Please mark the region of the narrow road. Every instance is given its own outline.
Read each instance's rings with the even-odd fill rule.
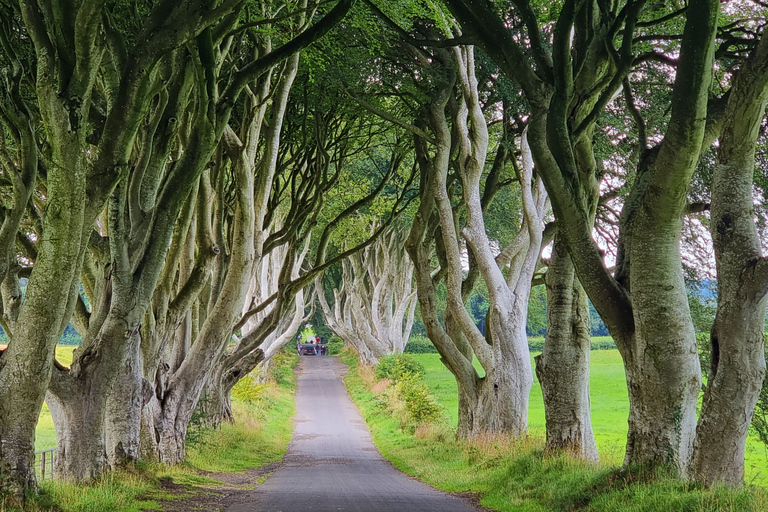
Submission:
[[[310,511],[327,512],[338,511],[385,512],[475,512],[479,510],[463,499],[438,491],[398,471],[382,457],[372,442],[369,430],[348,395],[341,378],[347,368],[335,357],[305,357],[297,368],[298,384],[296,399],[297,410],[295,431],[282,464],[256,491],[255,502],[230,506],[226,512],[299,512]]]

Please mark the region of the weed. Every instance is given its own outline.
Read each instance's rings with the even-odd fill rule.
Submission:
[[[401,376],[395,387],[399,398],[403,400],[410,422],[415,424],[414,427],[420,423],[437,421],[443,414],[443,408],[435,399],[432,395],[429,389],[421,380],[419,376],[407,373]]]

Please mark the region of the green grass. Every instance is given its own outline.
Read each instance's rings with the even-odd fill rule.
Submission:
[[[617,350],[593,350],[591,354],[590,379],[590,387],[593,429],[602,462],[618,465],[622,464],[628,428],[627,421],[629,408],[623,363]],[[456,380],[440,361],[438,354],[412,354],[425,367],[426,373],[424,379],[439,402],[445,406],[452,426],[458,422],[458,402]],[[746,474],[745,479],[747,483],[768,487],[768,449],[754,437],[749,436],[746,450]],[[535,380],[530,396],[529,415],[529,426],[532,433],[543,436],[545,431],[544,411],[540,384]]]
[[[280,372],[280,386],[260,386],[243,378],[237,385],[242,388],[263,388],[258,392],[258,397],[247,402],[240,402],[239,407],[234,410],[235,424],[225,424],[219,429],[209,431],[203,439],[188,451],[188,463],[202,470],[216,472],[239,472],[249,468],[257,467],[281,460],[284,455],[293,430],[292,420],[295,410],[293,392],[297,384],[294,372]],[[298,362],[298,355],[291,353],[281,352],[275,356],[275,368],[290,368]],[[242,395],[253,396],[253,392],[241,392]]]
[[[138,512],[159,507],[156,499],[175,499],[160,490],[160,479],[169,479],[176,483],[189,486],[191,492],[195,486],[218,483],[200,472],[238,472],[280,460],[284,454],[293,428],[295,378],[292,368],[298,361],[298,356],[289,352],[279,354],[270,370],[272,378],[268,385],[258,385],[244,378],[238,386],[245,389],[239,396],[246,396],[246,400],[233,400],[234,424],[224,424],[218,429],[206,430],[195,444],[187,448],[187,463],[177,466],[150,465],[140,463],[127,470],[110,473],[90,485],[72,484],[49,479],[42,482],[40,495],[28,500],[24,512]],[[39,449],[54,447],[56,443],[50,414],[45,406],[38,426],[36,444]],[[71,360],[72,347],[66,347],[58,359],[68,364]],[[20,509],[0,500],[0,511],[17,511]]]
[[[585,463],[566,456],[545,457],[543,453],[543,413],[539,388],[532,390],[531,434],[520,440],[497,436],[471,443],[456,441],[454,437],[456,418],[456,387],[450,374],[444,369],[435,355],[425,354],[416,356],[426,369],[425,381],[449,412],[444,424],[418,429],[416,435],[408,435],[368,389],[372,373],[355,371],[357,363],[348,353],[343,360],[354,368],[346,378],[351,395],[363,414],[382,453],[398,468],[436,487],[453,492],[467,492],[482,496],[481,505],[502,511],[531,512],[583,510],[597,512],[636,511],[641,512],[737,512],[768,511],[768,491],[752,486],[735,491],[721,488],[709,490],[656,473],[650,474],[639,468],[626,472],[619,469],[626,430],[626,391],[618,355],[609,351],[593,352],[592,397],[597,435],[603,458],[601,464]]]

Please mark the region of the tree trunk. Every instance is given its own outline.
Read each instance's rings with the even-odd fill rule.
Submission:
[[[587,297],[576,278],[572,262],[563,243],[556,238],[546,276],[548,314],[547,333],[542,354],[536,357],[536,373],[542,389],[546,421],[546,451],[551,452],[566,451],[588,460],[598,461],[598,454],[592,429],[589,389],[589,370],[591,343]]]
[[[195,377],[182,384],[180,383],[170,388],[163,398],[159,412],[155,419],[154,427],[157,440],[158,458],[161,463],[172,465],[183,462],[186,458],[186,452],[185,447],[187,430],[198,401],[204,380]]]
[[[457,437],[464,439],[473,439],[489,433],[505,433],[510,431],[509,425],[515,422],[503,417],[501,412],[509,409],[507,404],[512,394],[507,383],[501,383],[497,380],[495,384],[486,378],[465,381],[458,378],[459,406],[459,418],[457,430]]]
[[[205,425],[217,427],[223,422],[233,422],[233,417],[231,399],[231,392],[232,388],[237,381],[228,378],[229,382],[225,381],[226,371],[222,375],[223,366],[218,366],[210,374],[202,393],[197,407],[201,415],[201,420]]]
[[[85,167],[79,155],[62,154],[61,148],[68,144],[54,144],[54,158],[59,157],[58,162],[71,162],[70,168],[64,165],[49,170],[47,208],[44,223],[44,234],[38,242],[39,251],[10,344],[0,355],[0,489],[21,498],[26,490],[35,488],[34,463],[34,448],[35,430],[53,368],[54,348],[74,307],[74,280],[82,261],[79,256],[85,198],[83,180]],[[76,147],[77,140],[66,140],[69,145]]]
[[[100,333],[101,343],[85,344],[78,350],[70,372],[52,380],[48,397],[48,402],[56,427],[58,448],[55,463],[57,476],[63,479],[78,481],[89,481],[101,475],[112,464],[120,464],[136,458],[139,452],[140,407],[142,400],[142,391],[138,353],[139,338],[135,330],[126,330],[127,323],[109,316]],[[118,414],[107,421],[107,415],[109,411]],[[129,403],[136,409],[119,409]],[[115,392],[126,392],[129,396],[117,396]],[[108,456],[108,442],[112,452]],[[107,424],[112,428],[107,431]]]
[[[106,449],[108,466],[113,469],[138,461],[141,457],[141,421],[143,407],[148,400],[151,389],[149,383],[144,380],[138,352],[129,355],[128,359],[124,362],[107,400],[105,423]]]
[[[719,301],[722,300],[711,336],[712,362],[697,431],[693,471],[697,480],[708,486],[718,483],[741,485],[744,480],[744,460],[745,445],[755,405],[759,395],[765,373],[764,338],[763,329],[765,314],[765,293],[756,303],[751,295],[746,297],[741,293],[724,293],[724,288],[719,287]],[[734,299],[741,294],[740,300],[727,300],[729,295]],[[750,285],[746,284],[742,290],[750,289]],[[747,281],[752,280],[751,276],[746,274]]]
[[[711,365],[698,426],[693,467],[695,479],[708,486],[718,483],[741,486],[744,476],[744,450],[749,427],[765,374],[764,327],[768,281],[768,264],[762,255],[761,244],[755,225],[753,206],[753,181],[755,162],[755,143],[760,130],[768,97],[768,33],[764,32],[761,41],[737,75],[729,97],[724,126],[718,150],[717,163],[713,174],[711,224],[718,275],[718,308],[711,336]]]
[[[12,422],[5,419],[11,417],[10,412],[2,411],[0,418],[0,480],[0,489],[20,498],[24,495],[25,490],[35,488],[36,482],[34,464],[35,438],[35,428],[39,414],[39,408],[34,407],[34,397],[28,397],[18,396],[16,400],[6,401],[3,396],[2,408],[12,408],[19,412],[13,415],[16,420]],[[27,415],[22,411],[28,411]]]

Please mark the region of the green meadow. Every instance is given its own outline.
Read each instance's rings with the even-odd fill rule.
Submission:
[[[590,389],[592,412],[592,422],[601,461],[613,465],[620,465],[623,459],[627,432],[628,398],[622,361],[618,351],[614,350],[592,350],[591,355]],[[441,362],[438,354],[413,354],[426,369],[424,381],[429,386],[435,397],[446,409],[446,413],[452,426],[457,424],[458,410],[457,386],[454,378]],[[768,487],[768,449],[755,438],[749,437],[746,453],[746,482]],[[530,394],[529,425],[532,433],[544,436],[545,423],[541,389],[536,379]]]

